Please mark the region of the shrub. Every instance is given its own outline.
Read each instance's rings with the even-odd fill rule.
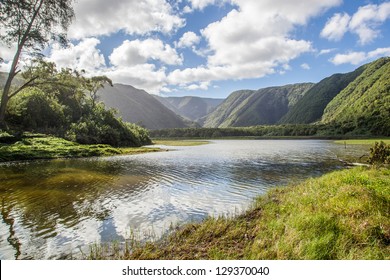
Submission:
[[[371,164],[390,164],[390,145],[385,144],[382,140],[381,142],[375,142],[374,146],[370,148],[370,155],[368,161]]]
[[[90,112],[88,115],[82,117],[79,122],[72,124],[67,134],[67,139],[83,144],[108,144],[114,146],[140,146],[152,143],[148,135],[148,131],[136,125],[123,122],[123,121],[115,116],[115,112],[111,110],[106,110],[102,104],[97,104]]]

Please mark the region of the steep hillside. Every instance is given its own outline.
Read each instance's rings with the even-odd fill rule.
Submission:
[[[357,130],[362,133],[367,132],[380,135],[390,135],[390,58],[382,58],[364,66],[364,72],[352,82],[331,101],[324,110],[324,114],[322,118],[322,123],[334,123],[342,125],[346,129]]]
[[[144,91],[140,90],[128,85],[116,84],[112,87],[106,87],[98,92],[100,100],[104,102],[107,107],[113,108],[118,110],[120,116],[126,121],[133,123],[139,124],[149,129],[178,128],[188,127],[189,123],[179,116],[167,108],[151,95]]]
[[[199,97],[190,96],[180,97],[163,97],[155,96],[159,101],[168,108],[178,114],[193,121],[197,121],[213,111],[219,104],[223,102],[224,99],[203,98]]]
[[[205,127],[220,127],[241,126],[264,125],[277,123],[288,111],[293,106],[298,102],[313,85],[310,83],[303,83],[298,84],[260,89],[256,91],[248,90],[237,91],[233,93],[210,114],[207,117],[204,124]]]
[[[335,74],[322,80],[318,83],[314,85],[296,105],[292,107],[290,111],[281,119],[279,123],[286,124],[305,124],[315,122],[320,120],[323,114],[325,108],[328,104],[335,96],[364,71],[364,66],[363,66],[350,73],[342,74]]]

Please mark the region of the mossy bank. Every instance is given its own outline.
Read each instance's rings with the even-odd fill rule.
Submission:
[[[273,189],[266,194],[257,198],[252,208],[245,213],[235,218],[209,218],[200,223],[192,223],[179,227],[162,240],[137,245],[134,241],[123,249],[104,247],[97,250],[92,250],[89,258],[96,259],[108,258],[123,259],[390,259],[390,169],[386,167],[380,168],[366,168],[360,167],[331,173],[318,178],[309,179],[296,185]]]
[[[23,138],[13,143],[0,143],[0,162],[4,162],[26,160],[46,159],[67,158],[73,158],[99,156],[108,156],[124,154],[136,154],[140,153],[160,151],[158,148],[134,147],[128,147],[115,148],[109,145],[101,144],[85,145],[70,141],[61,138],[43,135],[31,135],[31,136]]]

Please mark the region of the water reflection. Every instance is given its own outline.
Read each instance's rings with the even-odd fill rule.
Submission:
[[[0,259],[27,258],[43,259],[58,258],[68,258],[80,254],[80,250],[85,252],[91,243],[125,239],[131,230],[135,230],[142,234],[161,234],[173,224],[202,219],[208,215],[234,214],[246,208],[254,196],[262,193],[272,186],[281,185],[342,167],[337,157],[341,155],[360,156],[365,152],[360,148],[345,150],[343,146],[324,141],[229,141],[215,141],[209,145],[193,147],[177,147],[174,151],[133,156],[70,160],[39,161],[24,163],[0,164],[1,227],[0,232]]]

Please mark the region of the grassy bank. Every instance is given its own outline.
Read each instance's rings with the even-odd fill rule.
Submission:
[[[0,143],[0,162],[16,161],[21,160],[47,159],[64,158],[88,157],[95,156],[107,156],[125,154],[135,154],[148,152],[159,151],[159,148],[147,148],[143,147],[135,148],[115,148],[109,145],[100,144],[94,145],[83,145],[60,138],[48,136],[37,136],[35,137],[28,137],[11,144]]]
[[[381,138],[377,139],[374,138],[370,139],[356,139],[342,140],[338,140],[334,142],[338,144],[355,145],[372,145],[376,143],[374,142],[379,142],[383,141],[386,144],[390,144],[390,138]]]
[[[153,139],[153,144],[157,145],[174,146],[196,146],[208,144],[210,143],[209,141],[191,140],[186,140],[168,139],[170,140],[162,139],[155,139],[154,141]]]
[[[257,199],[253,207],[244,214],[234,218],[208,218],[204,222],[188,224],[176,229],[167,237],[159,241],[136,246],[131,250],[111,249],[109,258],[102,248],[93,251],[90,257],[94,259],[106,258],[141,259],[390,259],[390,168],[355,168],[349,170],[337,171],[318,178],[307,180],[297,185],[274,189]]]

